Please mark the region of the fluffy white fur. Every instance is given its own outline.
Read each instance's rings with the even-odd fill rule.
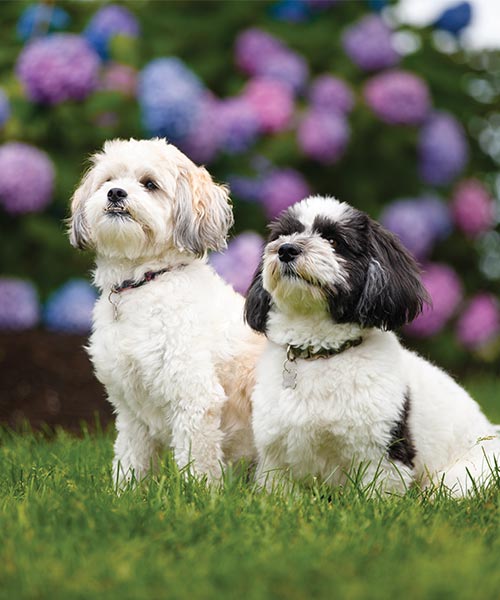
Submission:
[[[227,189],[214,183],[205,169],[197,166],[176,148],[162,139],[106,142],[102,151],[91,157],[92,165],[73,197],[70,238],[74,246],[93,249],[96,255],[95,283],[102,293],[94,310],[94,323],[88,349],[97,377],[104,385],[116,413],[117,436],[114,461],[115,477],[122,482],[133,473],[139,480],[154,466],[162,449],[172,447],[180,469],[190,464],[194,473],[206,475],[210,479],[219,478],[223,465],[243,457],[251,460],[254,455],[249,397],[253,382],[253,368],[262,341],[243,323],[243,298],[221,280],[206,262],[206,251],[223,248],[232,217]],[[112,294],[111,289],[126,280],[140,281],[147,271],[171,270],[140,287]],[[114,205],[107,196],[114,187],[124,190],[127,196]]]
[[[416,482],[423,486],[444,483],[455,496],[462,496],[488,480],[500,456],[500,443],[494,426],[489,423],[474,400],[448,374],[403,347],[390,329],[416,316],[425,300],[416,265],[394,237],[362,213],[332,198],[312,197],[292,207],[273,224],[261,267],[247,297],[246,316],[251,325],[268,336],[267,346],[258,363],[253,403],[253,428],[259,457],[257,478],[269,486],[286,472],[301,480],[316,476],[332,486],[344,483],[349,472],[361,465],[362,481],[367,484],[375,480],[380,490],[402,492]],[[363,343],[328,358],[295,360],[297,373],[295,390],[282,384],[287,347],[338,348],[344,341],[363,337]],[[284,263],[278,253],[284,244],[292,244],[300,251],[296,258]]]

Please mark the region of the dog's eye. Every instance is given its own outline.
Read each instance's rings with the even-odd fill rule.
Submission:
[[[337,242],[336,240],[332,238],[328,238],[328,240],[327,240],[332,248],[333,249],[335,250],[337,246]]]
[[[145,181],[144,180],[143,184],[145,188],[151,191],[158,189],[158,187],[155,182],[149,179]]]

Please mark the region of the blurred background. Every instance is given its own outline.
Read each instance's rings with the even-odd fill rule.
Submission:
[[[91,284],[92,256],[72,250],[65,234],[68,201],[84,169],[86,157],[109,138],[164,136],[231,188],[236,222],[226,253],[209,257],[215,269],[241,293],[245,293],[260,255],[267,222],[288,206],[310,193],[331,194],[364,210],[396,233],[422,266],[424,281],[434,305],[401,332],[405,342],[464,381],[484,381],[500,404],[500,232],[500,8],[491,0],[455,3],[442,0],[365,0],[181,1],[106,2],[76,1],[70,2],[1,2],[0,66],[0,420],[16,428],[28,419],[34,427],[60,425],[77,431],[82,421],[108,423],[111,414],[83,350],[96,294]]]

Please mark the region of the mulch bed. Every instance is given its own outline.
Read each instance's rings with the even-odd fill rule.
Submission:
[[[18,430],[27,422],[35,429],[54,429],[56,425],[77,433],[82,432],[82,423],[87,423],[90,429],[95,429],[97,422],[104,428],[113,420],[111,408],[106,400],[103,386],[95,378],[90,361],[83,347],[87,340],[85,336],[54,333],[38,330],[16,333],[0,333],[0,422]]]

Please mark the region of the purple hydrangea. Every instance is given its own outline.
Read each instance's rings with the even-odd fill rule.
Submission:
[[[38,323],[40,311],[38,297],[35,288],[31,283],[20,279],[2,277],[0,280],[0,330],[7,331],[17,331],[29,329],[33,327]]]
[[[108,91],[115,91],[129,97],[133,97],[136,95],[137,85],[137,72],[134,68],[124,64],[116,63],[110,63],[102,72],[100,88],[103,90]]]
[[[237,66],[243,71],[249,75],[257,75],[270,57],[277,53],[281,53],[285,48],[284,44],[272,35],[258,28],[250,28],[239,34],[236,40],[235,49],[235,58]]]
[[[12,214],[20,214],[41,211],[51,200],[54,182],[54,168],[52,162],[46,153],[28,144],[17,142],[10,142],[0,146],[0,202],[6,211]]]
[[[367,15],[346,29],[342,37],[342,42],[344,50],[349,57],[357,66],[366,71],[372,71],[391,67],[397,64],[399,60],[399,56],[391,42],[391,30],[378,15]]]
[[[452,227],[450,213],[445,203],[433,196],[426,196],[418,198],[401,199],[393,202],[385,208],[380,217],[382,224],[399,237],[404,245],[417,259],[421,260],[430,254],[436,240],[445,238],[451,231]]]
[[[23,12],[17,23],[17,31],[19,38],[25,41],[31,38],[46,34],[53,31],[66,29],[70,21],[70,15],[63,9],[56,6],[41,3],[29,6]]]
[[[256,115],[261,131],[268,133],[275,133],[287,129],[291,121],[294,110],[294,102],[293,95],[289,87],[277,81],[265,78],[256,78],[249,81],[244,91],[244,97]]]
[[[34,41],[26,46],[19,56],[16,66],[16,72],[22,83],[28,97],[33,101],[48,104],[56,104],[69,100],[83,100],[97,87],[100,62],[98,56],[82,37],[74,34],[53,34]]]
[[[219,117],[218,104],[218,100],[209,93],[206,93],[201,103],[199,112],[193,127],[191,131],[181,145],[183,151],[194,161],[198,163],[207,164],[214,160],[222,144],[222,129],[218,121]]]
[[[326,74],[316,78],[311,85],[309,92],[309,99],[313,108],[330,112],[339,112],[343,114],[348,114],[352,109],[354,105],[354,96],[351,89],[342,79]]]
[[[486,345],[497,337],[500,333],[500,307],[498,299],[491,294],[485,293],[479,293],[470,302],[461,315],[457,324],[457,336],[460,342],[466,347],[472,349],[478,349]]]
[[[451,6],[442,12],[433,25],[438,29],[444,30],[454,35],[460,34],[463,29],[469,25],[472,19],[472,7],[470,2],[461,2],[452,6]]]
[[[310,188],[307,182],[301,173],[291,168],[276,169],[271,172],[263,179],[261,201],[264,206],[267,215],[270,219],[277,217],[284,210],[296,202],[310,195]]]
[[[0,129],[9,118],[11,113],[10,104],[9,100],[4,91],[0,87]]]
[[[95,290],[87,281],[80,279],[74,279],[69,281],[51,295],[47,301],[44,312],[44,320],[48,329],[55,331],[84,334],[90,331],[92,322],[92,314],[97,295]]]
[[[223,149],[228,152],[235,153],[240,153],[246,151],[256,140],[259,133],[260,123],[258,118],[253,108],[245,97],[232,97],[220,101],[217,106],[217,114],[216,121],[220,127],[221,142]]]
[[[210,256],[210,263],[220,276],[227,282],[232,285],[235,290],[242,294],[246,293],[251,282],[260,260],[264,243],[263,238],[255,232],[248,231],[236,236],[233,240],[229,242],[227,250],[222,253],[215,253]]]
[[[455,312],[462,299],[462,284],[457,274],[452,268],[444,264],[435,263],[426,265],[421,278],[433,304],[425,306],[422,313],[411,323],[405,327],[406,332],[416,337],[428,337],[440,332]]]
[[[460,229],[470,237],[474,237],[492,228],[495,223],[495,205],[494,201],[482,183],[475,179],[469,179],[461,182],[455,191],[452,200],[452,210],[455,222]]]
[[[113,37],[119,35],[129,37],[137,37],[139,33],[139,25],[135,16],[126,8],[122,6],[114,4],[110,4],[102,8],[95,13],[84,32],[84,36],[99,55],[104,59],[109,58],[110,44]]]
[[[257,71],[257,75],[278,81],[289,86],[295,92],[300,92],[304,87],[308,78],[309,72],[307,63],[303,57],[287,49],[286,50],[272,54]]]
[[[419,174],[424,182],[433,185],[444,185],[449,183],[461,173],[468,160],[468,147],[464,129],[451,113],[437,112],[432,115],[423,126],[420,132],[418,145],[419,163]]]
[[[241,175],[229,175],[227,179],[231,190],[232,196],[234,196],[241,200],[248,202],[259,202],[262,198],[262,190],[263,184],[261,178],[240,176]]]
[[[312,109],[308,111],[302,119],[298,128],[297,135],[298,143],[301,149],[307,156],[324,164],[332,164],[337,162],[343,155],[349,140],[350,132],[347,121],[343,115],[333,112],[329,113],[324,111]]]
[[[412,73],[399,70],[387,72],[374,76],[365,84],[364,91],[365,100],[374,113],[383,121],[389,124],[415,125],[420,123],[426,118],[431,106],[431,102],[428,88],[424,80]]]
[[[144,125],[150,134],[161,137],[165,137],[174,143],[178,143],[188,136],[191,132],[201,109],[205,93],[204,87],[198,77],[180,60],[176,58],[159,58],[152,61],[144,68],[139,77],[138,94]]]

